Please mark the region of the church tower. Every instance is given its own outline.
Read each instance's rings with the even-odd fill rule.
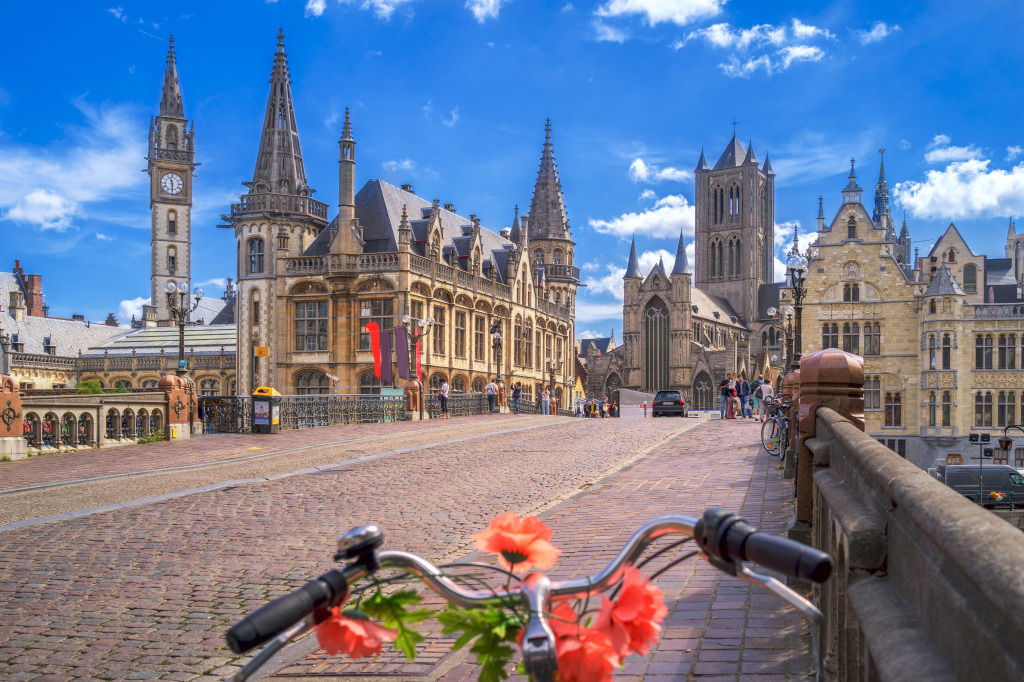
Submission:
[[[159,112],[156,118],[151,120],[148,145],[148,171],[150,178],[152,228],[151,303],[155,308],[158,322],[166,324],[170,319],[164,286],[169,282],[190,284],[190,221],[192,204],[194,160],[194,123],[190,126],[184,115],[172,35],[170,42]]]
[[[566,305],[574,312],[576,290],[579,280],[579,269],[573,266],[573,242],[552,147],[550,118],[545,125],[545,140],[527,226],[527,241],[534,272],[540,277],[542,272],[545,289],[545,298],[559,305]]]
[[[695,174],[696,242],[695,250],[696,272],[695,286],[705,292],[725,298],[744,322],[749,323],[765,312],[757,310],[759,286],[774,281],[773,239],[774,235],[774,174],[768,157],[760,168],[751,144],[746,151],[734,134],[713,169],[708,163],[702,150]]]
[[[287,257],[300,255],[327,225],[327,205],[312,198],[314,191],[307,183],[290,85],[290,80],[282,30],[279,34],[270,83],[270,92],[252,181],[243,183],[249,189],[231,209],[230,222],[237,240],[239,270],[236,303],[237,343],[237,386],[240,394],[248,394],[259,385],[289,385],[289,378],[276,376],[276,368],[286,349],[278,347],[288,339],[282,324],[296,313],[281,307],[289,306],[288,291],[279,291],[277,284],[287,273]]]

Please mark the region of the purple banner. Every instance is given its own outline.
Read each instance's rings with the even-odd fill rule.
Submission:
[[[392,344],[392,330],[382,330],[380,336],[381,364],[381,379],[382,385],[393,383],[393,369],[391,348]]]
[[[394,329],[394,345],[398,368],[398,378],[406,382],[409,378],[410,371],[409,362],[409,353],[407,329],[402,325]]]

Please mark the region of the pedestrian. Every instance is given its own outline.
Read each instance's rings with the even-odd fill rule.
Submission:
[[[450,418],[448,408],[449,386],[447,380],[442,380],[438,393],[441,410],[441,418],[446,419]]]
[[[752,411],[753,417],[758,418],[760,417],[760,396],[757,389],[764,383],[763,376],[760,376],[751,383],[751,391]]]
[[[491,381],[486,385],[485,390],[487,396],[489,411],[492,415],[495,411],[495,409],[498,387],[495,379],[491,379]]]
[[[519,403],[522,392],[521,382],[516,382],[513,386],[511,393],[513,408],[513,413],[519,415]]]
[[[721,401],[720,406],[720,418],[723,419],[727,418],[729,403],[729,380],[731,375],[727,374],[725,378],[721,381],[720,386]]]
[[[759,400],[764,401],[774,396],[775,392],[770,382],[764,382],[757,388],[760,392]],[[765,422],[767,414],[767,409],[761,410],[760,421]]]
[[[549,395],[547,389],[542,385],[539,390],[539,396],[541,403],[541,415],[549,415],[550,411],[550,406]]]
[[[582,413],[581,409],[581,405],[580,401],[575,401],[574,407],[574,411],[576,418],[580,417]]]
[[[750,385],[743,374],[741,374],[738,390],[741,406],[741,418],[753,417],[750,404]]]

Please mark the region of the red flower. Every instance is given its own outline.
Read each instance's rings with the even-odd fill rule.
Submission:
[[[387,629],[372,622],[360,611],[348,610],[342,613],[339,607],[334,607],[329,618],[313,627],[319,644],[329,655],[345,654],[354,659],[366,656],[380,655],[382,642],[394,641],[398,634],[397,630]]]
[[[615,603],[603,596],[603,605],[594,628],[603,632],[609,637],[618,656],[623,658],[632,653],[646,655],[652,645],[658,641],[661,630],[660,623],[668,613],[663,596],[658,588],[650,584],[647,578],[643,577],[635,567],[626,567],[619,596]]]
[[[611,682],[613,671],[621,662],[606,634],[594,628],[577,627],[572,635],[556,637],[556,653],[559,682]]]
[[[521,518],[512,511],[493,517],[487,530],[473,535],[478,550],[498,555],[498,564],[507,569],[525,572],[534,567],[544,569],[554,566],[560,551],[549,542],[552,535],[551,530],[535,516]]]

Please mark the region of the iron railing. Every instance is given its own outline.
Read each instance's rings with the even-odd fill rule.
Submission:
[[[198,411],[203,433],[244,433],[251,431],[253,410],[251,397],[245,396],[198,396]]]
[[[396,396],[358,395],[313,395],[283,396],[281,400],[281,413],[280,428],[285,429],[296,429],[355,423],[376,423],[402,421],[407,418],[405,397],[401,395]]]
[[[482,393],[469,393],[465,394],[454,394],[449,396],[448,400],[449,416],[461,416],[489,414],[489,406],[486,394]],[[429,394],[426,400],[426,411],[433,420],[441,416],[440,398],[435,394]]]

